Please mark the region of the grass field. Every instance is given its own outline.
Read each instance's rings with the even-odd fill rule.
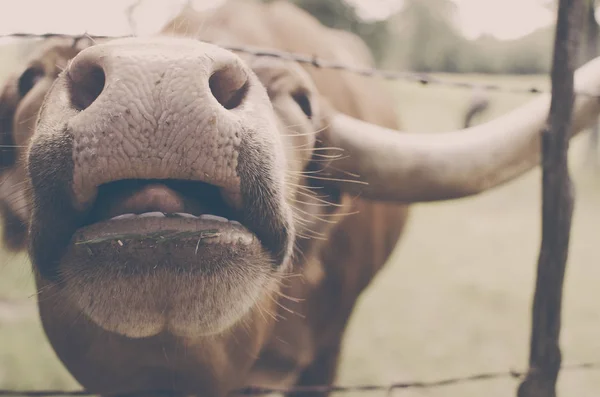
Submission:
[[[515,182],[478,197],[456,201],[415,206],[408,230],[389,264],[363,296],[353,317],[345,341],[339,384],[379,383],[413,380],[428,380],[486,371],[501,371],[524,368],[527,362],[530,320],[530,307],[540,235],[540,171],[536,170]],[[600,235],[596,227],[600,222],[600,173],[596,174],[582,167],[585,136],[575,140],[571,152],[572,173],[576,183],[577,197],[565,291],[564,324],[561,340],[565,364],[600,359]],[[0,264],[0,387],[33,388],[77,388],[76,384],[61,367],[44,338],[35,314],[29,265],[25,257],[3,254]],[[407,130],[431,132],[457,127],[468,100],[469,91],[435,86],[425,88],[409,83],[398,83],[398,108]],[[498,397],[514,396],[517,384],[513,379],[418,391],[398,391],[397,396],[431,396]],[[596,397],[600,394],[600,372],[562,372],[559,385],[561,396]],[[531,98],[527,95],[493,93],[488,118],[503,113]],[[523,85],[549,86],[545,77],[461,76],[468,80],[485,80],[508,86]],[[3,303],[7,299],[22,301],[18,309]]]

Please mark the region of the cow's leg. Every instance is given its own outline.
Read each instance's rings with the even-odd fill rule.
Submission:
[[[325,349],[320,350],[316,358],[302,373],[296,385],[297,387],[310,386],[320,386],[333,384],[337,371],[341,347],[341,343],[338,343]],[[327,397],[330,393],[310,392],[303,393],[294,393],[288,394],[288,396],[299,397]]]
[[[323,253],[322,260],[326,276],[317,289],[311,293],[308,304],[310,316],[307,320],[311,323],[317,351],[315,359],[301,374],[296,386],[332,385],[335,380],[342,342],[350,317],[354,310],[357,299],[386,262],[400,237],[408,215],[408,206],[385,203],[374,204],[356,200],[350,212],[357,211],[357,215],[346,218],[336,225],[329,237],[330,245]],[[288,395],[296,397],[326,397],[331,393],[294,393]]]

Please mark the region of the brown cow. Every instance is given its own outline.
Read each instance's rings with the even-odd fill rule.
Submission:
[[[170,390],[179,395],[223,396],[243,386],[283,387],[330,384],[334,381],[342,337],[357,298],[387,260],[402,231],[408,211],[405,203],[456,198],[481,192],[517,177],[539,163],[539,134],[548,112],[548,95],[497,120],[471,129],[441,134],[399,133],[392,101],[374,81],[345,72],[299,67],[296,63],[232,53],[217,45],[246,44],[310,54],[335,61],[366,62],[368,57],[356,40],[322,27],[313,17],[282,1],[269,4],[237,0],[207,14],[187,10],[166,27],[161,37],[118,39],[83,48],[85,43],[52,42],[4,87],[0,101],[2,183],[0,193],[7,246],[16,250],[27,246],[36,276],[40,314],[49,341],[71,374],[88,390],[106,395],[126,395],[146,390]],[[576,100],[574,132],[582,129],[600,113],[598,101],[585,97]],[[600,68],[597,60],[577,73],[576,88],[600,92]]]

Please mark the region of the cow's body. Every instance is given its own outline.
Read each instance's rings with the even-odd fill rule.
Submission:
[[[63,363],[82,385],[95,393],[124,395],[150,390],[168,390],[182,395],[223,396],[244,386],[279,387],[329,385],[334,381],[345,328],[358,297],[388,259],[403,230],[408,213],[405,203],[462,197],[483,191],[520,175],[538,163],[539,134],[548,108],[544,97],[489,125],[440,135],[399,133],[392,98],[373,80],[342,71],[323,70],[275,59],[233,54],[219,46],[246,45],[314,55],[327,60],[365,66],[372,63],[367,47],[355,36],[323,27],[316,19],[283,1],[266,4],[244,0],[233,0],[214,11],[200,14],[188,8],[164,29],[162,37],[108,41],[80,50],[79,44],[61,42],[45,50],[7,83],[0,97],[0,162],[3,182],[0,186],[0,206],[5,224],[4,245],[16,250],[28,247],[37,281],[40,314],[47,337]],[[574,119],[576,132],[598,116],[600,106],[591,97],[578,101]],[[577,84],[600,88],[600,79],[592,65],[582,72]]]

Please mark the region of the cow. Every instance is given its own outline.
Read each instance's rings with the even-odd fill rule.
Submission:
[[[369,64],[367,48],[357,39],[322,26],[314,17],[287,3],[232,0],[211,12],[183,11],[154,36],[96,41],[59,39],[46,43],[24,68],[7,81],[0,96],[1,166],[0,206],[4,225],[4,244],[9,250],[29,252],[38,292],[37,301],[44,332],[60,360],[80,384],[92,393],[123,396],[166,390],[178,396],[225,396],[245,387],[285,388],[334,384],[345,328],[358,298],[388,259],[405,227],[411,203],[456,199],[477,194],[512,180],[539,164],[540,137],[550,104],[547,94],[497,119],[469,129],[435,134],[402,133],[390,93],[374,80],[343,71],[327,70],[269,57],[226,49],[241,45],[309,54],[332,61]],[[582,131],[600,112],[600,104],[592,97],[576,98],[572,134]],[[600,61],[592,61],[577,71],[576,90],[600,91]]]

